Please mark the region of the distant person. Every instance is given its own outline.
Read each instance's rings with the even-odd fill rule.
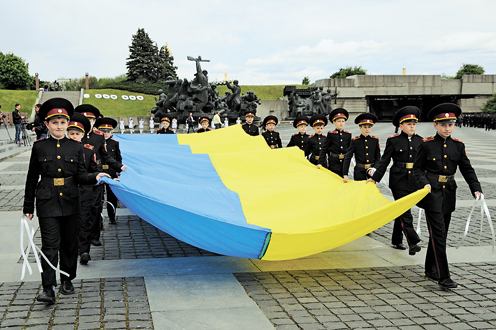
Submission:
[[[153,134],[154,132],[154,121],[153,117],[150,117],[149,124],[150,129],[150,133]]]
[[[215,127],[215,129],[219,129],[221,126],[221,121],[219,113],[219,112],[218,110],[214,116],[212,121]]]
[[[32,130],[33,131],[35,132],[37,136],[37,140],[48,137],[47,136],[47,128],[44,122],[39,116],[39,109],[41,108],[41,104],[36,104],[35,107],[35,115],[34,124]]]
[[[187,133],[189,134],[191,128],[193,131],[193,133],[195,133],[195,129],[194,125],[195,121],[193,117],[191,112],[190,111],[189,116],[186,120],[187,128]]]
[[[139,128],[140,134],[143,134],[144,126],[144,122],[142,118],[140,118],[139,121]]]
[[[20,115],[19,109],[20,111],[21,105],[17,103],[16,102],[14,111],[12,111],[13,118],[13,122],[15,126],[15,143],[17,144],[21,144],[21,124],[22,120],[24,117]]]
[[[175,118],[172,119],[172,124],[171,124],[173,132],[174,132],[175,135],[176,133],[178,125],[177,120],[176,118]]]
[[[125,123],[123,117],[122,119],[121,117],[119,126],[120,128],[121,134],[124,134],[125,130]]]
[[[242,122],[239,116],[236,121],[236,124],[241,124]]]
[[[128,127],[129,125],[130,134],[133,134],[134,132],[134,123],[132,117],[130,117]]]
[[[227,127],[229,126],[229,121],[227,117],[226,117],[224,121],[224,125],[222,126]]]

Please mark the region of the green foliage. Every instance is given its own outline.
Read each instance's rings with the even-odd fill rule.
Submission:
[[[366,74],[367,71],[360,66],[358,66],[352,67],[351,66],[344,68],[340,68],[338,72],[333,73],[330,77],[332,79],[340,79],[355,75],[366,75],[367,73]]]
[[[171,76],[177,79],[177,74],[176,72],[177,68],[174,64],[174,58],[170,52],[166,47],[162,46],[160,50],[158,55],[159,61],[157,68],[158,72],[158,76],[159,76],[157,81],[166,81],[167,77]]]
[[[276,100],[282,97],[284,88],[287,85],[240,85],[242,93],[246,94],[249,90],[253,90],[259,99],[264,100]],[[226,85],[219,85],[217,88],[221,97],[225,95],[225,91],[228,90]],[[296,85],[296,89],[303,89],[314,86],[313,84],[311,85]]]
[[[4,88],[9,89],[30,89],[32,86],[34,90],[34,77],[31,77],[28,72],[28,64],[22,58],[18,57],[11,53],[5,54],[5,55],[0,51],[0,83]]]
[[[90,94],[90,98],[83,98],[83,104],[91,104],[97,107],[105,116],[118,117],[141,116],[149,116],[149,110],[155,106],[154,95],[150,95],[138,93],[129,93],[131,92],[112,89],[97,89],[91,90],[85,90],[85,94]],[[136,96],[140,95],[144,97],[144,100],[123,100],[121,95],[132,95]],[[117,100],[100,98],[100,99],[94,97],[95,94],[100,94],[117,95]]]
[[[461,68],[459,69],[454,78],[457,79],[461,79],[463,75],[480,75],[484,74],[485,71],[483,67],[479,65],[475,64],[463,64]]]
[[[496,92],[483,106],[481,109],[482,112],[487,113],[496,113]]]
[[[441,79],[453,79],[456,77],[452,76],[449,76],[444,73],[441,74]]]
[[[304,77],[302,81],[302,85],[308,85],[310,84],[310,80],[308,76]]]
[[[69,81],[70,82],[65,82],[63,86],[62,87],[63,90],[70,91],[79,91],[82,89],[80,88],[85,88],[85,78],[74,78]]]
[[[34,90],[0,90],[0,104],[2,107],[0,110],[6,113],[13,111],[16,103],[21,104],[21,113],[27,113],[30,117],[36,101],[38,96],[38,92]]]
[[[163,83],[142,82],[124,81],[117,81],[107,80],[109,81],[100,82],[98,89],[115,89],[133,92],[153,95],[157,95],[157,91],[160,89],[167,90],[167,86]]]

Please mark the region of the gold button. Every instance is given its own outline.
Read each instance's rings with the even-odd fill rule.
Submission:
[[[367,149],[368,149],[368,146],[364,147]]]
[[[57,147],[60,147],[60,144],[57,144]]]
[[[61,156],[59,155],[58,154],[57,159],[61,159]]]
[[[411,172],[412,171],[408,171],[409,175]]]
[[[447,169],[447,166],[444,166],[444,169]]]
[[[445,143],[444,145],[445,149],[447,146]]]
[[[63,196],[63,193],[58,194],[61,196]]]
[[[368,162],[369,162],[369,160],[365,160]]]
[[[437,159],[433,158],[433,162],[434,161]]]
[[[46,161],[46,159],[43,160]]]
[[[447,158],[447,155],[444,155],[444,158]]]
[[[443,190],[445,188],[444,184],[443,186]]]
[[[409,157],[412,157],[412,155],[409,155]]]
[[[61,169],[59,167],[58,172],[61,172]]]
[[[368,153],[365,154],[368,156]]]
[[[367,140],[364,141],[367,142]]]
[[[412,149],[412,147],[409,148]]]
[[[71,159],[71,162],[73,162],[73,159]]]

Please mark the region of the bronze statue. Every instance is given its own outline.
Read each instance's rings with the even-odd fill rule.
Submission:
[[[241,100],[241,95],[240,97],[241,92],[241,88],[238,84],[238,80],[234,80],[232,85],[228,82],[227,81],[227,86],[231,91],[232,89],[232,94],[229,100],[228,99],[228,104],[229,108],[233,111],[238,111],[240,110]]]

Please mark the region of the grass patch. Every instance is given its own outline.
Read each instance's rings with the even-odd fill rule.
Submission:
[[[15,104],[18,103],[21,105],[20,113],[27,113],[29,117],[34,106],[39,92],[34,90],[0,90],[0,104],[2,107],[0,111],[7,113],[12,112],[15,108]]]
[[[283,92],[285,85],[240,85],[242,93],[247,94],[248,90],[253,90],[256,95],[257,95],[259,99],[264,100],[276,100],[283,96]],[[217,89],[221,97],[225,95],[225,93],[228,89],[226,85],[221,85],[217,87]],[[314,85],[295,85],[297,89],[304,89],[308,87]]]
[[[110,89],[97,89],[93,90],[85,90],[84,93],[90,95],[90,98],[83,98],[83,104],[91,104],[98,108],[104,116],[122,117],[137,116],[149,116],[150,109],[155,106],[155,102],[154,95],[143,94],[120,90]],[[118,99],[104,99],[103,97],[99,99],[95,97],[95,94],[101,94],[116,95]],[[121,95],[134,96],[143,96],[144,100],[126,100],[122,99]]]

